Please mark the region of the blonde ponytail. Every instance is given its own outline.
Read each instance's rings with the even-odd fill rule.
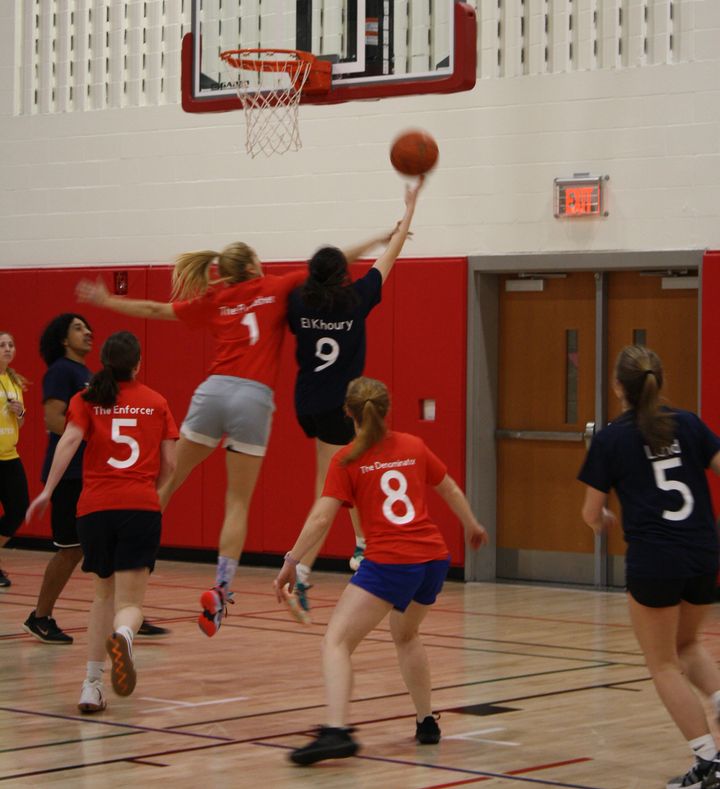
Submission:
[[[386,386],[382,382],[365,377],[359,377],[350,382],[346,393],[345,406],[346,411],[358,425],[355,438],[351,444],[349,450],[341,462],[346,465],[354,461],[382,440],[386,434],[387,430],[385,420],[390,404],[389,394]]]
[[[206,292],[210,284],[209,273],[210,264],[217,258],[218,253],[208,250],[195,252],[185,253],[177,258],[172,276],[172,287],[171,296],[172,300],[181,299],[190,299]]]
[[[208,250],[182,254],[177,258],[172,277],[171,299],[188,299],[205,294],[210,286],[223,282],[234,283],[242,282],[258,276],[259,261],[254,250],[243,242],[234,242],[219,252]],[[220,279],[210,280],[210,266],[216,259]]]

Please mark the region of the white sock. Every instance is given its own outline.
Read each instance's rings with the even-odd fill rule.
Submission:
[[[217,560],[216,583],[218,587],[225,585],[225,590],[229,592],[232,583],[238,568],[238,560],[228,557],[219,555]]]
[[[116,633],[125,637],[128,642],[130,649],[132,655],[132,650],[133,640],[134,634],[130,627],[126,626],[121,626],[115,630]]]
[[[305,564],[299,563],[296,568],[296,573],[297,581],[307,586],[311,571],[311,567]]]
[[[366,547],[366,541],[364,537],[357,537],[356,535],[356,541],[355,539],[356,546],[361,548],[364,550]]]
[[[720,690],[712,694],[710,698],[717,715],[720,715]]]
[[[710,761],[714,759],[718,749],[711,734],[708,734],[689,741],[688,742],[691,749],[696,756],[705,760]]]
[[[104,670],[105,661],[87,661],[87,670],[86,679],[90,681],[102,681],[102,677]]]

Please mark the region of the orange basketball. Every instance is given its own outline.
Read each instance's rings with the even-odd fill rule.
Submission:
[[[399,172],[405,175],[415,176],[427,173],[435,166],[438,158],[438,146],[434,138],[426,132],[421,130],[406,130],[397,137],[391,145],[390,158],[393,167]]]

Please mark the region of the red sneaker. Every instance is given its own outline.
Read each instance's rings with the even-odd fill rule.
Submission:
[[[200,602],[203,610],[198,619],[198,624],[201,630],[209,637],[214,636],[220,628],[222,619],[227,615],[227,604],[235,602],[231,599],[232,593],[227,593],[220,587],[215,586],[201,595]]]

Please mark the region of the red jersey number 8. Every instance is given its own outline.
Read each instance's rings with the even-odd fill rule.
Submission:
[[[121,427],[137,427],[137,419],[119,419],[112,419],[111,432],[111,438],[113,442],[130,447],[130,456],[122,461],[111,456],[107,461],[107,464],[117,469],[124,469],[133,466],[138,460],[140,453],[140,448],[138,442],[132,437],[121,433]]]
[[[412,502],[406,495],[408,484],[406,477],[399,471],[393,470],[384,472],[380,480],[380,487],[387,497],[384,501],[382,507],[383,514],[388,521],[396,525],[404,525],[411,522],[415,517],[416,513]],[[403,504],[404,514],[397,514],[393,507],[397,503]],[[392,480],[397,482],[397,488],[391,485]]]

